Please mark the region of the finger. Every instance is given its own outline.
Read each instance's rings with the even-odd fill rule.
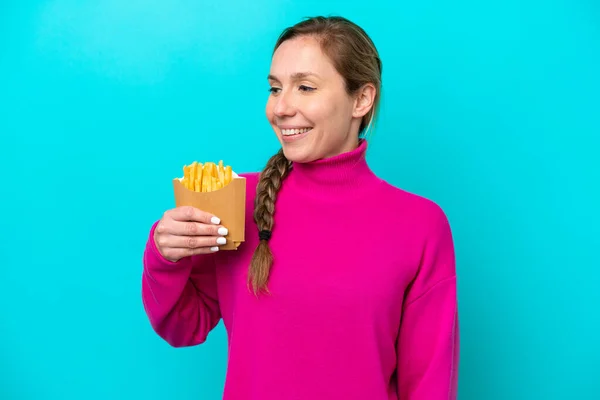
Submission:
[[[195,255],[215,253],[220,250],[218,246],[214,246],[212,247],[204,247],[192,249],[180,248],[168,248],[164,250],[163,255],[166,259],[176,261],[181,259],[187,257]]]
[[[224,227],[220,225],[209,225],[202,223],[186,221],[186,222],[172,220],[159,225],[157,229],[160,234],[167,234],[179,236],[224,236],[228,234],[228,230]]]
[[[179,221],[189,221],[200,222],[200,223],[217,225],[220,224],[220,219],[212,214],[201,210],[195,207],[189,206],[181,206],[173,209],[171,215],[172,219]]]
[[[219,236],[188,236],[166,235],[167,236],[162,236],[157,239],[157,243],[160,247],[165,248],[191,249],[211,247],[227,244],[226,238]]]

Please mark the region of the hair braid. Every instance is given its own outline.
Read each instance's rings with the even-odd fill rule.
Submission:
[[[291,163],[285,156],[282,149],[270,158],[263,171],[261,172],[256,192],[254,215],[254,219],[257,225],[259,231],[273,231],[275,206],[277,195],[283,181],[291,169]],[[256,296],[259,291],[264,289],[268,292],[267,285],[269,274],[273,261],[273,256],[268,244],[268,240],[262,238],[253,255],[249,271],[248,280]]]

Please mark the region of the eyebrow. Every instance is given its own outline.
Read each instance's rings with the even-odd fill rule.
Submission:
[[[311,72],[298,72],[291,75],[291,80],[296,81],[304,79],[310,76],[317,77],[315,78],[320,78],[318,74]],[[273,75],[268,75],[267,79],[270,80],[278,81],[279,83],[279,79]]]

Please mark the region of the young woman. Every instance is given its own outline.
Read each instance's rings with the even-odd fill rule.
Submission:
[[[344,18],[311,18],[285,30],[277,41],[268,78],[271,89],[266,108],[267,117],[283,149],[271,158],[262,172],[242,175],[247,178],[247,238],[237,251],[217,251],[227,239],[227,230],[216,216],[195,208],[181,207],[170,210],[152,227],[144,255],[143,304],[154,331],[173,347],[200,345],[222,318],[228,335],[229,347],[224,399],[241,400],[325,399],[364,400],[445,400],[457,398],[458,330],[455,261],[452,234],[446,215],[436,203],[388,184],[373,173],[366,162],[367,141],[364,137],[375,117],[380,98],[382,65],[374,44],[361,28]]]

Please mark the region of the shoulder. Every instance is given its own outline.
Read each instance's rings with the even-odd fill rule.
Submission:
[[[246,179],[246,185],[248,190],[252,190],[255,191],[257,185],[259,180],[260,172],[244,172],[238,174],[238,177]]]
[[[395,222],[408,223],[415,233],[420,232],[426,235],[443,230],[449,229],[449,220],[445,211],[439,203],[432,199],[394,185],[386,181],[382,181],[382,189],[385,203],[388,204],[387,211]]]

